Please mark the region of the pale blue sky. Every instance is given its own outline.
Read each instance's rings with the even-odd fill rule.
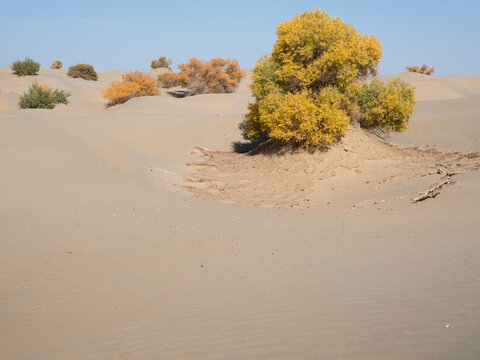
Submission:
[[[298,13],[319,8],[352,24],[363,33],[375,34],[382,44],[384,55],[379,69],[382,74],[403,72],[406,65],[419,65],[426,63],[437,69],[436,75],[459,74],[480,75],[480,0],[434,1],[327,0],[227,1],[210,0],[159,1],[141,0],[133,1],[109,0],[101,1],[0,0],[1,17],[0,28],[0,66],[8,66],[15,60],[29,56],[40,62],[43,68],[48,66],[55,60],[61,60],[66,67],[76,63],[90,63],[100,72],[116,69],[127,70],[148,70],[150,61],[162,55],[172,58],[175,66],[193,57],[208,59],[219,56],[239,59],[242,68],[251,68],[259,57],[270,51],[275,40],[276,25]]]

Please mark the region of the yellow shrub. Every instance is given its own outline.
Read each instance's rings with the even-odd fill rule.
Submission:
[[[265,135],[273,139],[300,144],[307,147],[322,144],[331,144],[338,140],[347,130],[351,117],[359,113],[358,98],[360,91],[359,81],[364,79],[369,75],[374,75],[382,54],[381,46],[374,36],[363,35],[355,30],[350,24],[343,23],[339,18],[333,19],[323,11],[317,10],[299,15],[279,25],[277,29],[278,38],[271,55],[267,55],[259,60],[252,72],[252,82],[250,86],[255,102],[249,105],[246,121],[245,135],[252,139],[257,139]]]
[[[359,103],[364,115],[361,121],[362,125],[369,127],[382,127],[387,129],[401,132],[407,129],[409,119],[413,112],[415,104],[414,87],[401,79],[397,78],[386,85],[382,82],[378,80],[374,80],[371,84],[365,85],[359,97]]]
[[[252,104],[247,119],[247,131],[251,138],[257,138],[263,133],[267,132],[272,139],[280,140],[285,143],[290,142],[302,145],[306,147],[322,144],[332,144],[342,136],[348,127],[349,121],[348,115],[341,107],[341,95],[335,88],[326,88],[320,95],[316,95],[307,90],[296,93],[288,93],[284,96],[280,93],[272,93],[266,96],[261,104]]]
[[[122,74],[122,81],[112,82],[102,93],[103,98],[108,99],[108,106],[124,103],[130,99],[136,97],[157,95],[160,91],[155,80],[149,76],[139,71]]]
[[[275,44],[272,57],[279,66],[278,76],[288,89],[295,90],[306,88],[317,90],[326,86],[336,86],[340,88],[344,88],[354,81],[365,77],[370,74],[376,74],[376,67],[381,59],[382,53],[381,47],[376,37],[364,35],[356,31],[352,25],[345,23],[339,18],[333,19],[325,12],[318,10],[296,16],[292,19],[278,25],[277,31],[278,39]]]
[[[62,62],[60,61],[54,61],[50,67],[52,69],[61,69],[63,66]]]

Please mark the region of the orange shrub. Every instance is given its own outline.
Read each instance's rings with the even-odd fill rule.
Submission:
[[[157,95],[160,91],[155,80],[149,76],[139,71],[122,74],[122,81],[116,81],[111,83],[102,93],[103,98],[108,100],[108,106],[111,106],[124,103],[130,99],[136,97]]]
[[[193,57],[189,62],[178,65],[179,73],[170,74],[169,80],[170,84],[177,85],[188,88],[191,95],[207,93],[231,93],[235,91],[241,78],[246,75],[239,67],[238,61],[229,59],[215,58],[207,62]]]
[[[418,66],[406,67],[406,71],[407,70],[411,72],[419,73],[427,75],[430,75],[436,70],[433,68],[428,69],[428,65],[425,64],[424,63],[420,69]]]
[[[60,61],[54,61],[50,67],[52,69],[61,69],[63,66],[62,62]]]
[[[424,73],[427,75],[431,75],[435,70],[433,67],[431,68]]]
[[[406,70],[407,70],[411,72],[419,73],[417,72],[419,72],[419,68],[420,67],[416,66],[409,67],[407,65]]]

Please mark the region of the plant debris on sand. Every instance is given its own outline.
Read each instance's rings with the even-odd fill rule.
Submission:
[[[355,207],[371,205],[384,205],[394,199],[412,202],[417,193],[430,187],[448,174],[456,174],[480,169],[480,155],[476,153],[442,152],[435,150],[423,150],[416,148],[401,149],[378,140],[372,135],[357,127],[351,127],[342,141],[333,145],[326,151],[318,150],[312,153],[304,149],[279,147],[274,143],[268,142],[246,154],[204,150],[193,152],[204,156],[203,161],[188,163],[190,173],[179,186],[185,192],[202,198],[244,205],[285,208]]]

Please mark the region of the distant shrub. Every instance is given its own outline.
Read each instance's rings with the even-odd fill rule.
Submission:
[[[25,109],[41,108],[42,109],[53,109],[56,104],[68,104],[68,98],[71,94],[63,90],[55,89],[54,91],[49,85],[39,84],[35,82],[24,93],[19,100],[19,104],[20,108]]]
[[[54,61],[50,67],[52,69],[61,69],[63,66],[62,62],[60,61]]]
[[[159,87],[166,88],[170,88],[176,86],[177,82],[176,77],[177,74],[169,73],[165,73],[159,74],[157,77],[157,82]]]
[[[92,80],[97,81],[98,77],[98,76],[92,65],[84,64],[77,64],[69,67],[69,69],[67,73],[67,75],[73,78],[81,78],[87,80]]]
[[[358,104],[359,82],[369,75],[374,75],[382,54],[381,46],[375,37],[364,35],[356,31],[352,25],[345,23],[339,18],[333,19],[325,12],[318,10],[296,16],[292,19],[278,25],[277,30],[278,37],[272,53],[260,59],[255,66],[251,74],[252,82],[250,86],[255,102],[249,105],[249,111],[246,115],[245,135],[251,139],[266,137],[286,143],[294,143],[307,147],[336,142],[344,134],[352,120],[352,113],[359,108]]]
[[[359,95],[359,103],[362,113],[361,124],[366,127],[381,127],[390,130],[401,132],[407,130],[409,118],[413,114],[415,104],[414,87],[406,82],[399,79],[396,79],[386,85],[382,81],[375,79],[369,84],[365,84]]]
[[[102,94],[104,98],[108,100],[108,106],[111,106],[124,103],[130,99],[136,97],[157,95],[160,91],[155,80],[151,77],[139,71],[122,74],[122,81],[112,82]]]
[[[179,73],[174,73],[169,76],[168,81],[170,81],[169,85],[177,85],[189,89],[191,95],[210,93],[231,93],[235,91],[241,78],[246,75],[239,67],[238,61],[229,59],[215,58],[207,62],[193,58],[188,61],[190,62],[178,65]]]
[[[11,68],[14,74],[18,76],[35,75],[37,74],[40,68],[40,64],[34,61],[33,59],[26,57],[23,61],[19,60],[16,61],[12,63]]]
[[[434,73],[435,69],[433,67],[431,68],[426,71],[425,72],[426,75],[432,75],[430,74]]]
[[[434,68],[428,68],[428,65],[424,64],[423,63],[422,67],[415,66],[409,67],[407,65],[406,70],[407,70],[411,72],[419,73],[427,75],[431,75],[435,70]]]
[[[172,60],[167,58],[163,56],[162,56],[157,60],[152,60],[151,63],[151,68],[153,69],[162,68],[166,68],[170,69],[170,66],[172,62]]]
[[[420,71],[419,67],[417,66],[408,67],[407,65],[406,70],[407,70],[411,72],[419,73]]]

